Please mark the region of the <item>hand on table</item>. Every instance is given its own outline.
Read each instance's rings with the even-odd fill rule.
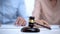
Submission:
[[[46,21],[42,20],[35,20],[36,23],[49,27],[50,27],[48,23]],[[35,24],[34,27],[40,28],[41,26]]]
[[[18,17],[16,21],[15,25],[20,26],[25,26],[26,24],[26,22],[24,18],[20,17]]]

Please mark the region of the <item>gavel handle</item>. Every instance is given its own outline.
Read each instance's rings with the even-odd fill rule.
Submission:
[[[34,24],[36,24],[43,27],[48,29],[51,30],[51,28],[43,25],[39,24],[35,22]]]

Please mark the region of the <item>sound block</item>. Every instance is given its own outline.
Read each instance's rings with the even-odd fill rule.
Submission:
[[[36,28],[33,28],[25,27],[20,30],[23,32],[40,32],[40,29]]]

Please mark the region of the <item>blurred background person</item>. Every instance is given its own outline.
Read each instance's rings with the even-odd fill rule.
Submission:
[[[0,24],[14,24],[20,26],[22,25],[23,27],[26,23],[26,19],[25,21],[26,15],[26,10],[24,0],[0,0]]]
[[[46,25],[60,25],[60,0],[35,0],[34,11],[33,12],[33,16],[37,19],[35,20],[39,22],[36,23],[39,23],[42,19],[42,24],[44,25],[43,21],[44,22],[49,23]],[[40,22],[40,24],[41,24],[41,23]]]

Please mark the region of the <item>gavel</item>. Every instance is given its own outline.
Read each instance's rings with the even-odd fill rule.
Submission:
[[[43,25],[39,24],[35,22],[35,18],[31,16],[29,18],[29,23],[28,27],[25,27],[20,30],[23,32],[40,32],[40,29],[36,28],[34,28],[34,24],[36,24],[43,27],[48,29],[51,30],[51,28]]]

